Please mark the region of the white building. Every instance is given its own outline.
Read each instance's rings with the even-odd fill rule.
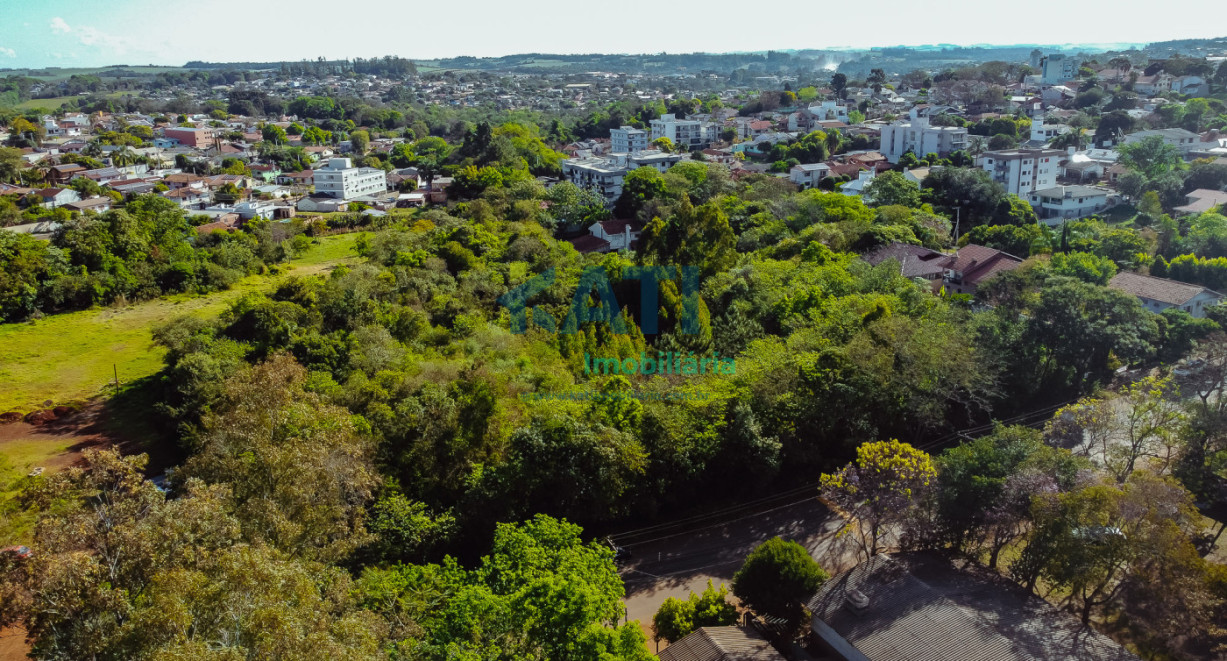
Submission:
[[[830,167],[824,163],[815,163],[813,164],[800,164],[793,166],[790,170],[789,180],[804,190],[816,187],[821,179],[830,175]]]
[[[1045,124],[1042,118],[1037,118],[1032,121],[1030,133],[1030,142],[1038,146],[1046,146],[1057,137],[1072,130],[1069,126],[1060,124]]]
[[[1136,296],[1147,310],[1157,313],[1173,307],[1181,309],[1196,318],[1205,318],[1207,308],[1221,303],[1224,296],[1214,291],[1202,287],[1162,278],[1121,271],[1110,280],[1108,287]]]
[[[1016,149],[986,152],[979,157],[979,164],[982,169],[989,173],[993,180],[1003,185],[1007,192],[1025,199],[1030,192],[1050,188],[1055,186],[1059,160],[1066,154],[1059,150],[1037,149]]]
[[[1086,186],[1057,186],[1031,192],[1027,198],[1041,222],[1051,225],[1059,224],[1063,220],[1087,217],[1108,207],[1108,195],[1106,191]]]
[[[1196,133],[1180,128],[1165,128],[1167,129],[1145,130],[1136,132],[1125,136],[1123,143],[1127,145],[1142,141],[1149,137],[1158,136],[1167,144],[1177,147],[1183,155],[1197,148],[1197,144],[1200,140],[1200,136]]]
[[[651,120],[651,140],[654,141],[663,137],[669,139],[675,146],[679,146],[691,151],[705,148],[718,140],[719,128],[716,124],[705,123],[694,120],[678,120],[674,114],[664,114],[658,119]]]
[[[840,187],[840,192],[849,196],[859,196],[863,198],[865,195],[865,186],[875,179],[876,173],[874,169],[862,170],[858,173],[857,178],[844,184]]]
[[[596,157],[563,160],[561,165],[563,178],[581,187],[592,189],[599,193],[611,204],[621,196],[623,178],[631,170],[641,167],[652,167],[663,173],[683,158],[678,154],[670,154],[655,150],[649,150],[633,153],[614,153],[606,157]]]
[[[351,158],[331,158],[324,166],[313,171],[313,180],[317,194],[343,200],[348,200],[387,191],[386,176],[383,170],[372,168],[353,168]]]
[[[611,152],[616,153],[631,153],[648,150],[649,145],[649,132],[629,126],[623,126],[619,128],[610,130],[611,144]]]
[[[1061,54],[1053,54],[1044,57],[1041,64],[1042,68],[1041,83],[1048,85],[1052,85],[1077,78],[1081,63],[1079,58],[1066,56]]]
[[[910,113],[910,120],[895,122],[882,127],[881,132],[880,152],[892,163],[897,163],[902,156],[909,151],[922,158],[925,154],[934,153],[944,157],[955,151],[966,149],[968,137],[967,129],[959,127],[931,126],[927,117],[922,117],[914,107]]]

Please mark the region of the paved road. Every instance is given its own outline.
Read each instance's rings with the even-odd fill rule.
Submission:
[[[835,538],[844,521],[818,500],[816,487],[808,487],[702,517],[692,517],[678,522],[614,536],[614,542],[632,553],[631,557],[621,563],[620,572],[626,585],[627,595],[625,601],[628,619],[639,620],[650,640],[652,636],[651,618],[667,597],[685,598],[692,591],[702,591],[710,578],[717,586],[722,582],[728,584],[748,553],[761,542],[775,536],[798,542],[831,574],[850,568],[857,561],[849,538]]]

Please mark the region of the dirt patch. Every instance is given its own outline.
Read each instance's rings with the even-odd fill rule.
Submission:
[[[19,626],[14,626],[0,629],[0,661],[24,661],[28,658],[27,654],[29,650],[25,640],[26,632],[24,628]]]
[[[101,423],[103,408],[102,402],[93,402],[79,410],[73,411],[65,409],[63,416],[57,416],[55,411],[49,409],[28,414],[22,421],[0,425],[0,452],[3,452],[6,443],[19,440],[25,440],[72,443],[67,451],[48,460],[46,468],[60,468],[73,465],[80,460],[83,452],[88,449],[101,449],[122,444],[109,433]]]

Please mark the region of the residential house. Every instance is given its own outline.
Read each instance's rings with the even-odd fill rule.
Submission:
[[[856,179],[845,183],[838,190],[845,195],[865,197],[865,187],[876,177],[876,171],[872,169],[858,171]]]
[[[324,213],[344,211],[347,209],[347,201],[326,196],[309,196],[299,200],[297,204],[297,210],[301,212],[313,212]]]
[[[1059,186],[1033,191],[1026,198],[1035,211],[1041,222],[1051,225],[1059,224],[1062,220],[1080,218],[1092,215],[1109,207],[1108,191],[1087,186],[1076,185],[1072,186]]]
[[[51,166],[48,173],[48,181],[58,184],[66,183],[76,176],[88,170],[84,166],[74,163]]]
[[[174,190],[182,188],[204,188],[204,182],[202,177],[189,173],[181,173],[170,174],[164,177],[162,181],[169,189]]]
[[[831,167],[824,163],[815,163],[811,164],[799,164],[794,166],[790,169],[789,180],[803,190],[813,188],[817,186],[820,180],[830,175]]]
[[[590,234],[608,243],[608,251],[631,250],[641,234],[642,226],[638,222],[630,220],[615,220],[600,221],[588,227]]]
[[[1177,148],[1184,155],[1197,148],[1197,144],[1201,140],[1199,134],[1180,128],[1168,128],[1164,129],[1145,130],[1125,135],[1124,144],[1132,144],[1156,136],[1160,137],[1164,142]]]
[[[1003,185],[1008,193],[1024,198],[1033,191],[1052,187],[1056,182],[1059,159],[1066,154],[1061,150],[1038,149],[1014,149],[984,152],[979,158],[980,168],[989,173],[993,180]]]
[[[1045,124],[1042,118],[1036,118],[1032,122],[1029,139],[1030,146],[1041,147],[1046,147],[1057,137],[1072,130],[1070,126],[1062,124]]]
[[[58,188],[52,187],[39,190],[35,193],[42,199],[42,206],[49,208],[54,208],[82,200],[80,196],[75,190],[68,188]]]
[[[1208,211],[1217,206],[1227,205],[1227,192],[1208,189],[1198,189],[1186,194],[1186,204],[1174,208],[1175,212],[1182,215],[1197,214]]]
[[[200,187],[189,187],[191,186],[170,190],[162,193],[162,196],[176,203],[181,207],[185,209],[200,208],[209,203],[211,198],[211,192],[202,186]]]
[[[877,247],[860,258],[872,265],[877,266],[889,260],[895,260],[900,265],[900,274],[908,278],[922,278],[931,282],[939,282],[943,277],[946,270],[954,261],[954,257],[920,246],[895,242]]]
[[[102,213],[111,209],[113,200],[107,196],[100,196],[74,202],[70,202],[63,205],[63,208],[80,213],[86,211],[92,211],[96,213]]]
[[[1022,263],[1022,259],[1002,251],[974,244],[969,244],[956,251],[950,264],[948,264],[943,275],[943,285],[949,292],[959,294],[975,294],[979,285],[1000,273],[1015,269]]]
[[[1052,54],[1041,58],[1041,83],[1047,85],[1054,85],[1077,78],[1081,63],[1080,58],[1058,54]]]
[[[247,167],[252,172],[252,176],[265,183],[271,183],[275,181],[277,177],[282,174],[279,168],[275,165],[263,164],[252,164]]]
[[[1207,308],[1222,303],[1224,295],[1204,287],[1184,283],[1173,280],[1138,274],[1122,270],[1109,281],[1108,287],[1136,296],[1140,300],[1144,308],[1156,314],[1170,308],[1181,309],[1196,318],[1205,318]]]
[[[660,661],[783,661],[787,658],[775,649],[763,635],[753,628],[737,626],[701,627],[662,650],[657,655]]]
[[[92,180],[100,184],[105,184],[125,178],[124,173],[113,167],[106,167],[98,169],[88,170],[78,173],[78,175]]]
[[[308,169],[299,172],[287,173],[282,173],[277,176],[275,182],[282,185],[299,186],[309,186],[313,185],[313,171]],[[391,183],[391,175],[389,175],[389,183]]]
[[[1139,659],[1113,640],[1082,624],[1075,616],[1053,606],[996,573],[971,563],[951,560],[937,554],[923,553],[881,554],[829,579],[809,602],[812,632],[819,641],[819,658],[846,661],[1064,661],[1074,660],[1135,661]]]

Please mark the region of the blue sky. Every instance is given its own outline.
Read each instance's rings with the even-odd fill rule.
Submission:
[[[1078,43],[1139,42],[1227,35],[1227,23],[1207,19],[1219,3],[1203,0],[1169,0],[1160,4],[1135,0],[1025,0],[1007,5],[974,0],[877,0],[861,3],[766,3],[743,0],[624,0],[615,3],[578,0],[454,0],[446,3],[416,0],[291,0],[201,0],[194,2],[139,0],[0,0],[0,68],[124,64],[180,65],[189,60],[228,61],[265,61],[398,55],[417,59],[461,55],[489,56],[526,52],[679,52],[851,47],[945,43]]]

